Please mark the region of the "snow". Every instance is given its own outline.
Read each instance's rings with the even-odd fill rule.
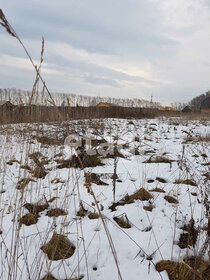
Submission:
[[[210,152],[207,142],[199,141],[184,142],[189,134],[194,138],[210,134],[209,122],[193,121],[186,121],[179,119],[153,119],[131,120],[109,119],[103,121],[104,129],[99,129],[96,124],[101,125],[101,121],[93,120],[96,125],[91,127],[91,121],[73,121],[69,123],[74,132],[84,135],[88,132],[105,139],[110,143],[116,141],[114,136],[118,136],[118,144],[129,144],[121,151],[125,158],[117,158],[117,175],[121,182],[116,181],[116,191],[115,198],[116,202],[142,187],[149,191],[157,187],[162,188],[166,193],[150,192],[153,196],[151,202],[154,206],[152,212],[146,211],[142,207],[149,205],[149,201],[135,201],[134,203],[116,207],[116,211],[112,212],[109,208],[113,202],[113,183],[114,159],[108,158],[102,160],[106,165],[93,168],[86,168],[85,171],[99,174],[102,181],[106,182],[109,186],[100,186],[92,183],[92,189],[100,207],[103,206],[102,214],[115,248],[119,268],[123,279],[168,280],[168,276],[166,272],[157,273],[154,265],[161,260],[179,260],[187,255],[192,255],[201,249],[205,238],[205,232],[201,230],[195,248],[181,249],[178,245],[180,234],[184,231],[180,228],[194,218],[196,227],[204,228],[206,221],[203,192],[207,183],[203,174],[208,172],[208,165]],[[33,137],[39,131],[44,131],[44,135],[62,134],[62,127],[56,124],[30,125],[19,124],[1,127],[0,144],[1,163],[0,178],[1,185],[0,194],[0,228],[3,232],[0,236],[1,247],[0,264],[0,279],[42,279],[49,271],[56,279],[67,279],[84,275],[84,279],[98,280],[113,279],[120,279],[104,226],[101,219],[90,220],[87,216],[82,218],[76,216],[81,200],[85,209],[92,212],[97,211],[93,197],[87,190],[85,183],[84,171],[79,168],[69,168],[57,169],[54,156],[59,153],[63,153],[63,159],[69,156],[68,151],[63,146],[43,145]],[[47,200],[57,198],[50,204],[49,209],[59,207],[68,211],[68,215],[55,218],[46,216],[47,210],[41,211],[38,223],[30,226],[22,225],[20,229],[18,219],[28,212],[23,206],[26,202],[31,203],[37,202],[45,196]],[[40,248],[44,244],[50,240],[54,231],[66,235],[76,248],[74,255],[68,259],[57,261],[50,261]],[[50,160],[49,164],[45,165],[48,173],[44,179],[36,179],[28,184],[23,191],[16,189],[19,179],[33,176],[30,172],[19,167],[27,163],[32,168],[34,163],[27,155],[38,151]],[[112,218],[126,213],[131,225],[130,229],[121,229]],[[164,156],[174,161],[170,163],[144,163],[152,156]],[[174,184],[177,179],[193,179],[198,185]],[[170,204],[163,198],[166,194],[178,199],[178,204]],[[7,162],[12,159],[20,161],[8,166]],[[57,177],[63,182],[55,184],[51,181]],[[139,155],[132,154],[133,148],[138,149]],[[157,177],[165,179],[166,183],[158,182]],[[155,181],[148,184],[149,178]],[[155,153],[144,153],[151,150]],[[138,135],[139,141],[134,140]],[[190,193],[197,193],[196,197]]]

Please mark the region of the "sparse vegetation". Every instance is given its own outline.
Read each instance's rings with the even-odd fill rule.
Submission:
[[[124,108],[118,107],[94,109],[72,108],[69,101],[67,105],[59,108],[42,77],[40,70],[43,62],[44,46],[44,38],[42,42],[41,57],[39,66],[35,65],[30,55],[19,37],[0,9],[0,22],[10,35],[17,39],[24,49],[35,70],[36,76],[32,92],[26,98],[29,106],[23,109],[14,108],[7,112],[6,117],[0,120],[3,124],[0,128],[0,149],[1,153],[0,170],[0,198],[1,204],[0,219],[1,261],[0,272],[0,279],[70,280],[91,279],[131,279],[130,273],[143,279],[139,271],[153,279],[188,280],[210,280],[210,250],[209,173],[209,120],[191,116],[184,118],[142,118],[162,114],[153,110],[148,111],[141,108]],[[90,146],[83,139],[81,147],[74,149],[64,146],[64,140],[70,134],[76,134],[84,138],[88,135],[95,137]],[[47,92],[47,99],[51,106],[40,107],[32,106],[33,102],[39,94],[38,87],[40,80],[43,85],[42,93]],[[101,144],[111,145],[115,153],[102,156],[98,149]],[[87,152],[90,147],[96,152],[91,155]]]

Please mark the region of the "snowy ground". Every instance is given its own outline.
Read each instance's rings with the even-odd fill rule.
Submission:
[[[204,203],[205,194],[208,190],[210,149],[209,148],[210,123],[206,121],[187,121],[179,119],[152,119],[134,120],[108,119],[110,120],[76,121],[59,125],[19,125],[1,126],[0,131],[0,228],[1,232],[0,237],[1,254],[0,259],[0,279],[41,279],[49,272],[55,277],[50,279],[79,279],[81,275],[85,279],[98,280],[116,279],[143,280],[169,279],[166,270],[160,273],[156,271],[155,264],[162,260],[179,260],[189,256],[198,254],[201,250],[206,238],[206,209]],[[109,143],[121,145],[121,153],[124,157],[109,158],[109,156],[101,157],[104,166],[84,168],[58,168],[58,164],[69,157],[70,150],[62,145],[65,137],[74,132],[83,136],[91,135],[99,139],[104,139]],[[54,232],[67,236],[76,248],[72,257],[60,260],[49,260],[47,255],[40,248],[51,239]],[[187,248],[180,248],[179,243],[180,236],[183,232],[182,226],[189,223],[192,216],[195,222],[195,227],[199,229],[199,234],[195,245]],[[30,203],[46,204],[49,200],[48,209],[39,212],[37,223],[29,226],[19,224],[20,218],[30,212],[24,205]],[[148,200],[135,199],[132,204],[116,205],[115,209],[109,209],[113,202],[118,202],[127,195],[131,195],[141,188],[145,188],[151,196]],[[39,159],[47,174],[44,178],[36,178],[33,172],[37,164],[29,155],[36,152],[40,152]],[[89,190],[84,174],[88,172],[96,174],[106,185],[91,184],[94,196]],[[130,228],[121,228],[113,218],[122,215],[128,218]],[[57,217],[47,217],[47,211],[56,208],[60,208],[66,211],[66,215]],[[53,145],[43,144],[38,141],[37,135],[42,137],[56,138],[60,140]],[[103,218],[89,219],[88,213],[98,213],[95,198]],[[83,217],[77,216],[81,203],[87,212]],[[170,203],[164,199],[167,195],[176,199],[178,203]],[[161,158],[167,159],[169,162],[156,162]],[[182,180],[191,180],[191,184],[183,184]],[[27,178],[25,184],[21,185],[20,181]],[[112,179],[116,169],[117,179]],[[162,192],[152,190],[157,188],[162,189]],[[114,260],[113,249],[116,253]],[[207,258],[206,251],[203,258]],[[174,182],[179,180],[178,185]],[[113,190],[115,185],[115,196]]]

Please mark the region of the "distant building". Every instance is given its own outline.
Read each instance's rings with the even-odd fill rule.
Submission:
[[[173,111],[175,112],[178,111],[174,108],[170,106],[163,106],[165,107],[160,107],[160,110],[163,111]]]
[[[208,113],[209,115],[210,111],[210,97],[207,97],[206,99],[202,101],[201,106],[201,113]]]
[[[191,108],[189,106],[185,106],[182,110],[183,113],[188,113],[192,112]]]
[[[106,102],[100,102],[95,106],[98,107],[104,107],[108,108],[109,107],[113,107],[113,104]]]

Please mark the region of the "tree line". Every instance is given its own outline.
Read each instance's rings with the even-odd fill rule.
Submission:
[[[72,107],[81,106],[85,107],[94,106],[101,102],[105,102],[124,107],[150,108],[158,108],[161,106],[159,102],[151,102],[147,100],[135,98],[135,99],[116,98],[108,97],[91,96],[81,95],[71,93],[69,94],[56,92],[58,93],[52,93],[52,96],[57,106],[70,106]],[[9,101],[15,105],[28,105],[28,104],[48,106],[51,104],[46,93],[44,92],[37,92],[31,99],[32,92],[28,90],[23,90],[14,88],[10,88],[6,89],[0,88],[0,102]]]

